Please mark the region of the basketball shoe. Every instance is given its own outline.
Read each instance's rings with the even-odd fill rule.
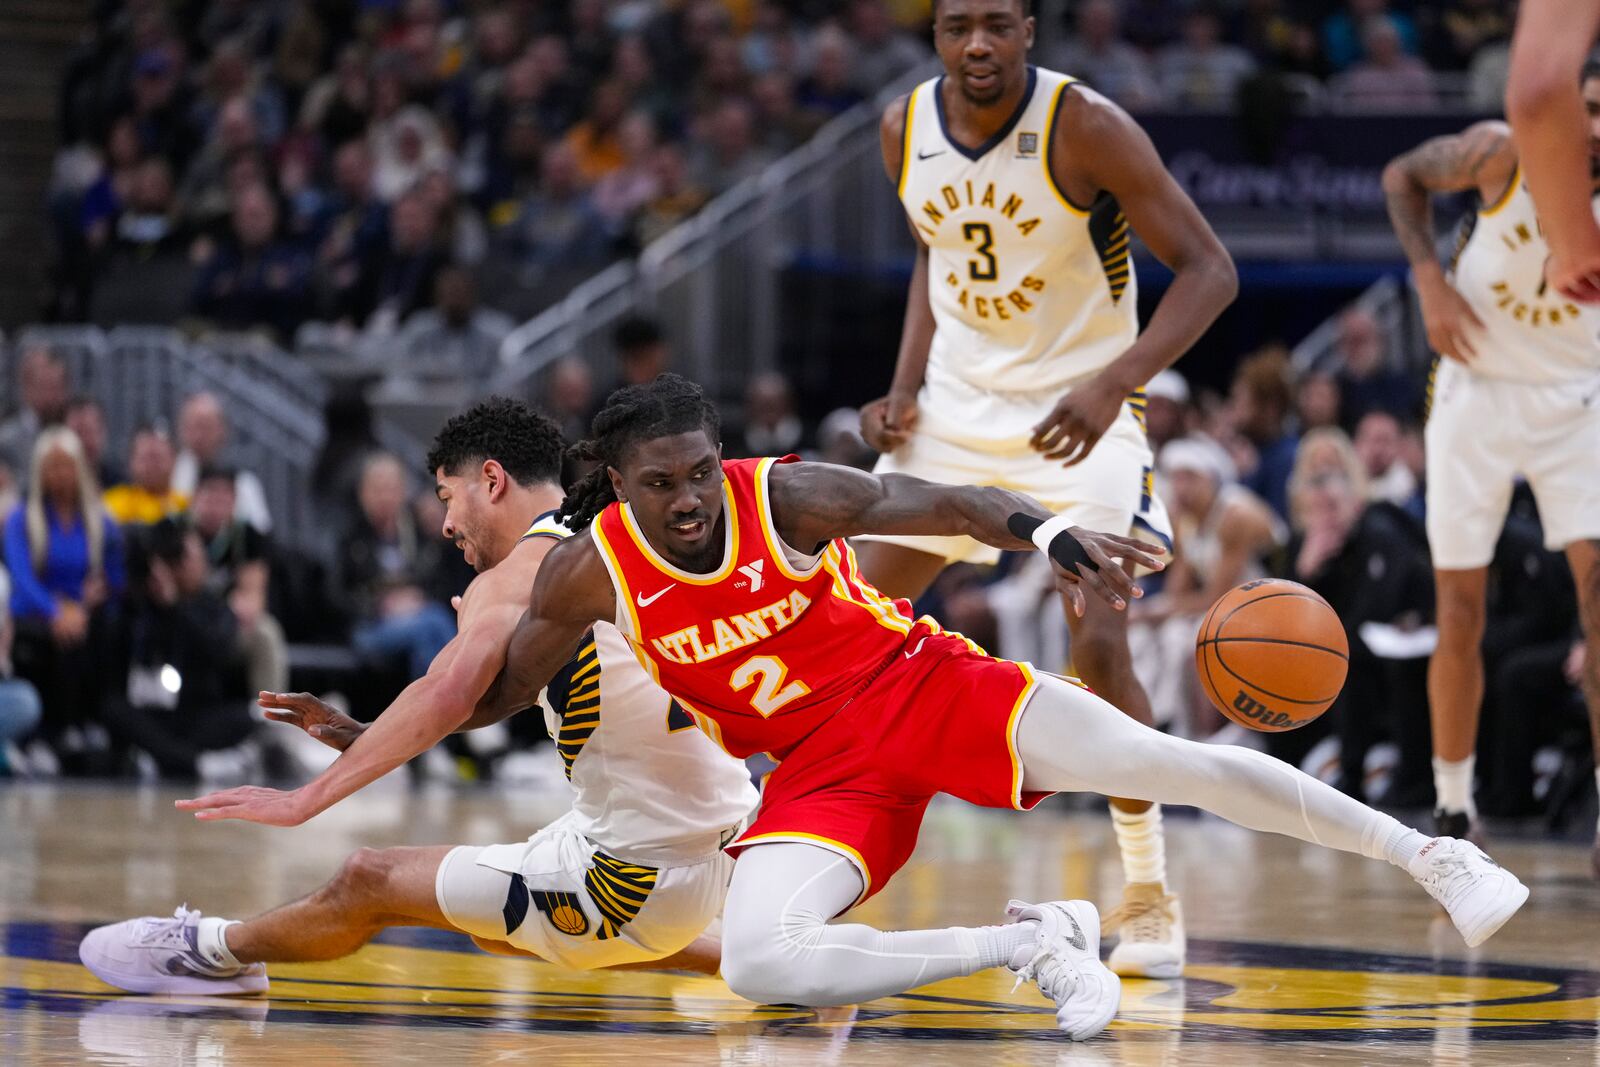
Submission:
[[[1527,900],[1530,892],[1514,875],[1494,862],[1470,842],[1448,837],[1438,837],[1429,842],[1409,865],[1408,870],[1417,881],[1446,911],[1469,947],[1476,947],[1493,935]]]
[[[1117,932],[1120,939],[1110,954],[1108,962],[1112,971],[1123,977],[1176,978],[1181,976],[1186,954],[1186,937],[1179,901],[1158,882],[1126,884],[1123,903],[1106,914],[1104,925],[1106,933]]]
[[[1041,992],[1056,1004],[1058,1026],[1073,1041],[1084,1041],[1101,1032],[1115,1016],[1120,1002],[1120,979],[1099,960],[1100,924],[1098,913],[1091,902],[1079,900],[1030,905],[1013,899],[1005,911],[1012,922],[1033,921],[1037,926],[1034,945],[1021,948],[1008,966],[1019,982],[1034,980]]]
[[[80,960],[98,979],[132,993],[222,995],[264,993],[269,985],[264,963],[233,966],[200,948],[201,913],[179,906],[171,918],[148,916],[96,928],[88,933],[80,944]]]

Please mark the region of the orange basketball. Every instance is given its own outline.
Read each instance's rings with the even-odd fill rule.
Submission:
[[[1342,623],[1329,604],[1313,590],[1292,581],[1261,578],[1244,584],[1221,596],[1204,619],[1197,638],[1196,666],[1204,691],[1219,711],[1236,723],[1257,731],[1279,732],[1298,728],[1320,716],[1338,696],[1348,672],[1348,643]]]

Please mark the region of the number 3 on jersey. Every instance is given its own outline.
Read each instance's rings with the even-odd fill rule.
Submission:
[[[964,224],[962,231],[963,238],[976,246],[974,250],[977,255],[983,257],[984,262],[981,266],[978,260],[969,260],[969,277],[975,281],[993,281],[997,279],[997,261],[993,251],[994,240],[992,230],[988,223],[974,222]]]
[[[764,717],[770,717],[788,704],[810,692],[809,686],[797,679],[786,683],[787,668],[781,659],[771,656],[755,656],[741,663],[731,674],[729,684],[734,692],[740,692],[756,682],[756,690],[749,703]]]

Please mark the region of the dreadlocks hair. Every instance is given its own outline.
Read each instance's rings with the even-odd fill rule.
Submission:
[[[715,445],[720,443],[720,416],[698,385],[674,373],[663,373],[650,383],[624,387],[612,393],[591,423],[591,437],[573,446],[568,455],[575,461],[599,464],[570,488],[560,508],[559,519],[574,532],[588,526],[616,497],[607,468],[620,466],[625,455],[636,443],[703,429]]]
[[[449,419],[437,435],[426,460],[430,477],[442,467],[446,473],[459,473],[464,466],[492,459],[498,462],[515,482],[524,487],[541,482],[560,483],[563,442],[559,428],[553,420],[521,401],[503,396],[492,396],[468,410]]]

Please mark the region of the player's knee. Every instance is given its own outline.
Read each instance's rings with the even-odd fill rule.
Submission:
[[[774,948],[775,939],[742,937],[728,939],[723,943],[721,966],[722,977],[731,989],[739,996],[756,1003],[793,1002],[784,995],[782,979],[784,969]]]
[[[1455,650],[1475,650],[1482,639],[1487,613],[1484,597],[1475,591],[1455,589],[1448,586],[1440,586],[1437,598],[1437,622],[1440,644]]]
[[[820,1006],[836,1003],[829,991],[834,982],[815,949],[809,929],[794,929],[794,923],[781,923],[751,936],[725,935],[722,947],[721,974],[728,985],[739,996],[757,1003]]]
[[[1125,632],[1102,627],[1091,629],[1085,628],[1072,636],[1071,655],[1074,672],[1092,686],[1105,688],[1123,672],[1131,672],[1131,660]]]
[[[342,897],[358,901],[368,901],[380,898],[389,883],[393,868],[393,859],[389,850],[368,848],[361,848],[347,857],[329,888],[335,891]]]

